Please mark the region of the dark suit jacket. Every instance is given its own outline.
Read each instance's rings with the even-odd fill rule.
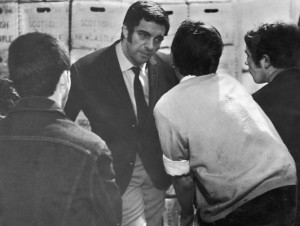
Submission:
[[[300,96],[300,69],[294,68],[283,71],[274,78],[272,82],[263,87],[259,90],[253,94],[253,98],[260,106],[271,120],[284,142],[287,146],[291,153],[294,157],[299,156],[296,160],[298,159],[300,164]]]
[[[281,72],[274,78],[272,82],[263,87],[259,90],[253,94],[253,98],[260,106],[271,120],[282,139],[285,144],[289,150],[295,161],[297,170],[298,182],[300,179],[300,68],[292,68]],[[300,207],[297,211],[297,216],[296,225],[300,225]],[[298,188],[298,204],[300,201],[300,191]]]
[[[82,58],[72,65],[71,70],[71,75],[72,81],[71,90],[65,111],[74,120],[81,109],[84,112],[90,123],[92,131],[105,140],[112,153],[114,169],[116,173],[116,180],[122,194],[128,185],[133,171],[136,154],[138,153],[145,168],[155,186],[159,189],[165,189],[171,184],[170,177],[165,173],[162,161],[162,153],[153,115],[153,108],[160,97],[171,88],[178,83],[173,70],[163,59],[161,53],[155,55],[148,61],[149,85],[150,94],[149,101],[149,111],[145,122],[142,126],[137,126],[135,114],[133,108],[118,61],[115,48],[117,42],[106,48],[97,51]]]

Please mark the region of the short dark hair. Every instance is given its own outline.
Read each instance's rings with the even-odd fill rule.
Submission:
[[[12,81],[5,77],[0,77],[0,116],[6,116],[10,110],[11,110],[15,103],[19,100],[19,96],[15,89]]]
[[[155,2],[151,1],[137,1],[130,6],[125,16],[123,23],[123,25],[126,25],[129,33],[130,37],[133,32],[134,28],[139,25],[140,21],[143,19],[148,22],[150,21],[166,27],[165,35],[167,35],[170,27],[168,15],[166,11],[161,7],[161,5]],[[124,39],[123,32],[121,34],[121,39]]]
[[[252,30],[248,31],[244,37],[245,42],[250,53],[254,63],[259,67],[259,62],[262,58],[264,54],[268,55],[271,61],[271,65],[277,68],[288,68],[297,66],[300,59],[300,31],[296,24],[287,23],[281,22],[277,22],[273,23],[267,23],[263,24]]]
[[[185,76],[186,75],[194,75],[198,76],[213,73],[215,73],[218,67],[220,58],[223,50],[223,44],[221,36],[217,29],[200,21],[185,20],[181,24],[176,33],[171,46],[171,51],[173,56],[173,60],[174,66],[178,68],[180,73]]]
[[[8,61],[9,75],[21,97],[32,96],[43,96],[48,97],[53,95],[61,75],[64,70],[69,70],[70,66],[70,61],[68,52],[65,46],[58,40],[49,34],[37,32],[33,32],[22,35],[15,39],[11,44],[9,48]]]

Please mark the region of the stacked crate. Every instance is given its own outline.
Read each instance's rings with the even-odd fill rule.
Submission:
[[[33,1],[25,0],[20,0],[19,5],[19,35],[35,31],[48,33],[61,40],[64,44],[68,46],[69,42],[69,4],[70,4],[68,0],[54,1],[43,1],[37,0]]]
[[[188,5],[187,5],[185,0],[156,0],[168,14],[169,15],[170,27],[168,34],[164,39],[161,46],[162,49],[169,48],[171,47],[172,41],[175,35],[175,33],[182,21],[188,18]]]
[[[238,70],[237,49],[236,45],[237,41],[237,35],[235,11],[236,4],[230,0],[218,0],[214,1],[200,0],[187,0],[189,8],[189,18],[193,20],[200,20],[215,27],[221,34],[224,45],[223,53],[221,57],[218,72],[223,72],[229,74],[234,77],[238,77]]]
[[[4,76],[8,77],[8,70],[7,66],[8,54],[8,48],[12,41],[17,37],[18,37],[18,5],[17,0],[13,1],[14,0],[8,1],[9,0],[4,1],[2,0],[0,4],[0,77]]]
[[[74,0],[72,4],[71,29],[71,58],[73,62],[85,55],[97,49],[109,46],[119,39],[121,35],[121,31],[124,17],[127,10],[130,5],[128,2],[113,0],[105,0],[101,1],[93,0],[95,1],[85,0]]]

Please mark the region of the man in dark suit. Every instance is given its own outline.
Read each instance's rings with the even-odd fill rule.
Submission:
[[[167,13],[156,3],[148,1],[138,1],[130,6],[124,20],[122,29],[121,40],[106,48],[94,52],[77,61],[71,68],[72,86],[65,112],[74,120],[81,109],[90,122],[92,131],[97,134],[106,141],[113,156],[113,163],[116,174],[116,180],[122,194],[123,204],[123,214],[122,225],[156,225],[160,225],[164,208],[165,191],[171,183],[170,177],[165,173],[162,161],[162,152],[153,115],[153,109],[155,104],[162,95],[178,83],[172,68],[167,62],[167,57],[161,53],[156,53],[169,29],[169,22]]]
[[[284,23],[274,23],[270,24],[265,24],[247,32],[244,38],[246,45],[246,50],[247,58],[246,65],[248,65],[250,73],[256,83],[269,83],[253,94],[253,98],[260,106],[271,120],[284,142],[288,148],[296,163],[298,178],[299,182],[300,170],[300,90],[300,71],[299,67],[300,53],[300,30],[296,25]],[[300,212],[298,207],[296,225],[300,225]],[[300,201],[300,191],[298,188],[298,205]]]

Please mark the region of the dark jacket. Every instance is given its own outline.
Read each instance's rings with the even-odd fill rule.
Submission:
[[[56,226],[63,225],[67,226],[108,225],[118,225],[121,221],[121,197],[114,179],[111,155],[104,141],[94,134],[81,128],[68,119],[62,110],[51,99],[40,97],[22,98],[4,120],[0,120],[0,225],[15,226],[42,226],[47,225]]]
[[[292,68],[281,72],[268,84],[253,94],[253,98],[260,106],[266,114],[270,119],[274,125],[279,134],[291,153],[294,158],[297,157],[298,162],[296,160],[296,164],[300,164],[300,69],[296,68]]]
[[[255,93],[253,95],[254,100],[257,102],[271,120],[282,139],[285,144],[289,150],[295,161],[297,170],[298,182],[300,179],[300,69],[296,68],[292,68],[281,72],[274,78],[272,82],[263,87]],[[296,224],[300,226],[300,208],[298,208]],[[300,189],[298,189],[298,206],[300,202]]]
[[[134,110],[125,83],[117,57],[115,47],[116,43],[109,47],[97,51],[82,58],[71,67],[72,86],[68,101],[65,110],[68,116],[74,121],[80,110],[84,112],[90,123],[92,131],[104,139],[112,153],[113,159],[113,164],[116,174],[116,180],[122,194],[128,185],[133,171],[136,154],[138,153],[145,168],[155,186],[159,189],[166,189],[171,183],[170,177],[165,173],[162,158],[162,152],[156,127],[153,115],[153,109],[156,103],[161,96],[178,83],[173,70],[162,58],[163,55],[155,54],[147,63],[149,79],[149,109],[147,117],[143,125],[137,126]]]

